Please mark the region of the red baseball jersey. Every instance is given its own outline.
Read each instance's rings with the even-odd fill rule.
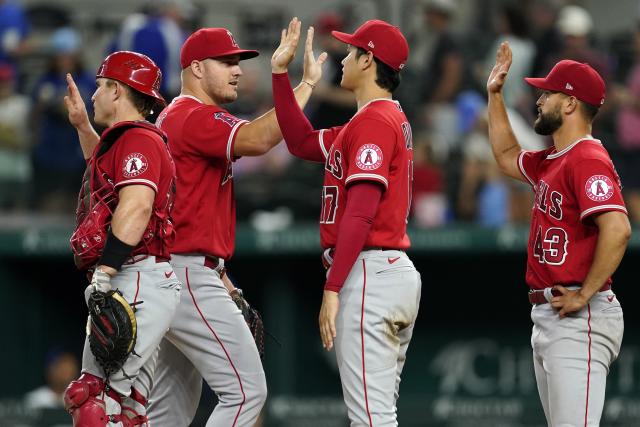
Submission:
[[[565,285],[582,284],[592,264],[598,237],[598,228],[591,219],[591,215],[608,211],[619,211],[627,213],[622,196],[620,179],[606,150],[598,140],[589,137],[578,140],[558,153],[554,147],[541,151],[522,151],[517,162],[521,172],[531,185],[535,194],[528,248],[526,282],[533,289],[542,289],[558,284]],[[610,277],[605,285],[611,283]]]
[[[171,253],[199,253],[228,259],[232,256],[235,246],[235,228],[236,208],[233,189],[232,165],[235,139],[238,129],[247,122],[237,118],[218,106],[204,104],[194,97],[188,96],[179,96],[161,113],[156,123],[168,136],[171,153],[176,164],[177,174],[176,199],[172,216],[176,229],[176,237]]]
[[[167,147],[161,136],[151,130],[135,127],[125,131],[108,151],[98,158],[98,168],[112,179],[116,191],[127,185],[145,185],[154,190],[155,194],[153,209],[168,217],[171,209],[171,200],[175,176],[175,168]],[[170,256],[167,242],[163,242],[162,237],[156,234],[144,250],[142,241],[133,251],[167,258]],[[100,148],[98,144],[94,156]]]
[[[411,127],[398,102],[388,99],[378,99],[369,102],[344,126],[324,130],[319,133],[319,143],[325,158],[325,171],[322,195],[322,206],[320,222],[321,244],[323,248],[335,247],[339,225],[346,206],[346,187],[351,183],[359,181],[374,181],[383,185],[385,189],[364,247],[380,247],[398,249],[407,249],[411,244],[406,232],[406,226],[411,200],[412,168],[413,156]]]

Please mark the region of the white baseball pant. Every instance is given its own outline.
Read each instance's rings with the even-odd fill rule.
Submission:
[[[240,310],[235,305],[216,270],[205,266],[205,257],[201,255],[172,255],[171,263],[183,286],[181,301],[170,327],[160,348],[148,414],[151,425],[179,427],[188,427],[195,414],[201,390],[201,377],[205,380],[218,397],[218,403],[207,423],[207,427],[218,426],[240,427],[254,425],[266,400],[267,392],[265,375],[254,340]]]
[[[599,427],[605,398],[606,379],[610,365],[617,357],[621,346],[624,329],[623,311],[615,295],[610,289],[596,294],[585,308],[562,319],[550,304],[538,304],[533,307],[531,317],[534,324],[531,339],[535,373],[539,394],[549,427]]]

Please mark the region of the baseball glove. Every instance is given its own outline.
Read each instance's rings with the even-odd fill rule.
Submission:
[[[261,359],[264,358],[264,325],[260,314],[257,310],[250,306],[248,302],[244,298],[241,289],[236,288],[229,293],[234,302],[241,311],[244,318],[250,330],[255,342]]]
[[[111,290],[107,292],[93,291],[88,298],[89,317],[87,332],[91,350],[97,361],[103,368],[107,377],[122,368],[129,355],[133,352],[137,336],[137,324],[134,310],[123,297],[119,290]]]

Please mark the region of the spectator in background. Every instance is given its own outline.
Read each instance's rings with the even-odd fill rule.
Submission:
[[[453,101],[459,90],[461,83],[463,62],[458,45],[450,30],[451,21],[456,9],[456,0],[427,0],[424,9],[425,17],[425,27],[432,39],[432,46],[431,53],[426,59],[424,66],[425,73],[423,82],[422,93],[423,101],[427,104],[438,104],[442,103],[449,104]]]
[[[414,225],[421,228],[427,228],[436,227],[444,225],[447,219],[447,213],[448,209],[446,196],[444,192],[444,177],[441,169],[433,162],[430,144],[430,140],[426,137],[422,136],[418,136],[414,142],[414,155],[412,195],[411,211]]]
[[[25,206],[26,202],[27,187],[31,177],[30,146],[27,126],[28,116],[31,104],[29,98],[15,92],[16,81],[13,67],[7,64],[0,64],[0,209],[12,209]]]
[[[508,4],[501,7],[496,24],[497,34],[494,42],[489,50],[483,66],[480,81],[485,82],[495,62],[495,53],[502,42],[508,41],[513,53],[513,61],[510,71],[510,84],[505,86],[503,93],[507,107],[523,112],[529,112],[530,108],[530,91],[523,79],[531,73],[536,50],[535,44],[529,37],[528,23],[521,5],[513,4]]]
[[[457,211],[460,219],[475,222],[483,226],[496,227],[504,225],[508,222],[525,223],[529,221],[533,197],[530,187],[517,183],[507,182],[500,172],[493,156],[488,137],[488,129],[485,99],[476,94],[466,94],[460,100],[459,110],[467,110],[465,124],[462,130],[466,135],[462,144],[463,163],[461,169],[461,181],[457,196]],[[515,110],[509,108],[508,115],[514,131],[523,148],[527,150],[538,150],[546,148],[543,139],[534,133],[524,118]]]
[[[189,20],[194,9],[189,0],[159,0],[155,1],[148,1],[143,13],[139,13],[128,16],[124,21],[118,35],[110,47],[110,52],[125,50],[132,51],[144,54],[151,58],[161,70],[163,77],[160,88],[165,98],[171,99],[179,93],[181,85],[180,76],[180,50],[188,34],[185,28],[185,23]]]
[[[559,9],[559,5],[562,0],[536,0],[531,3],[529,14],[531,29],[531,33],[536,47],[536,51],[532,66],[532,75],[541,75],[547,72],[547,68],[548,57],[557,54],[561,47],[562,39],[556,24]]]
[[[622,155],[618,159],[623,186],[623,192],[631,220],[635,223],[640,223],[640,22],[634,34],[634,46],[636,61],[628,76],[626,87],[618,89],[617,96],[620,106],[616,120],[618,140]]]
[[[50,40],[51,55],[47,71],[38,81],[33,92],[33,107],[31,117],[31,127],[35,138],[32,156],[34,179],[34,190],[32,196],[32,208],[55,213],[67,213],[75,210],[77,191],[86,164],[80,146],[75,128],[69,124],[63,99],[67,92],[66,74],[71,72],[86,103],[90,104],[90,98],[95,89],[95,77],[85,71],[80,58],[80,37],[73,29],[65,27],[55,31]]]
[[[612,87],[613,72],[610,58],[608,54],[592,45],[592,33],[595,26],[590,12],[580,6],[570,5],[562,8],[559,13],[557,23],[558,29],[562,36],[562,48],[555,57],[551,56],[543,73],[546,74],[559,60],[569,59],[588,64],[594,68],[604,80],[607,87]],[[598,118],[593,125],[593,134],[599,134],[607,149],[612,153],[617,147],[617,139],[613,133],[615,129],[615,117],[614,110],[615,102],[609,102],[602,105],[599,110]]]
[[[46,384],[43,385],[27,393],[24,397],[24,404],[27,410],[58,409],[64,409],[63,396],[64,392],[69,383],[74,380],[78,376],[80,372],[78,359],[71,352],[54,349],[47,354],[45,364],[45,372]]]
[[[318,83],[308,107],[311,112],[310,120],[315,128],[329,128],[347,122],[356,112],[355,98],[352,93],[344,89],[340,85],[342,74],[342,66],[341,62],[344,56],[344,44],[331,36],[331,31],[345,31],[344,23],[341,17],[330,12],[319,17],[314,26],[320,52],[324,51],[328,53],[323,79]]]
[[[26,16],[22,7],[19,3],[9,0],[0,0],[0,62],[7,63],[15,69],[16,60],[27,51],[26,39],[31,29]]]
[[[594,26],[593,20],[589,12],[585,9],[579,6],[573,5],[569,5],[562,8],[559,13],[556,25],[562,37],[562,47],[560,51],[550,55],[547,60],[544,72],[548,72],[558,60],[569,59],[588,64],[592,66],[602,77],[606,83],[610,80],[611,74],[611,68],[607,57],[604,53],[597,50],[591,46],[590,40],[590,36]]]
[[[422,111],[422,117],[416,121],[418,128],[426,129],[430,132],[431,136],[433,154],[438,158],[442,159],[447,157],[450,150],[458,143],[457,118],[453,102],[460,89],[463,75],[463,59],[457,42],[451,33],[450,25],[458,4],[453,0],[427,0],[424,9],[425,27],[427,32],[428,44],[427,53],[420,78]]]

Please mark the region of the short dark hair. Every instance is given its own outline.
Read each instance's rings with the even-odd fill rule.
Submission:
[[[152,114],[153,110],[159,108],[159,103],[157,99],[151,96],[142,93],[136,90],[125,84],[120,82],[122,86],[127,91],[129,100],[130,100],[138,112],[145,118]],[[107,84],[111,85],[115,84],[115,81],[108,81]]]
[[[589,122],[593,122],[594,119],[598,112],[600,107],[578,100],[579,103],[581,108],[581,111],[583,115]]]
[[[376,82],[378,86],[393,93],[399,85],[401,81],[400,73],[378,59],[374,55],[374,60],[376,64]],[[358,47],[356,53],[356,59],[357,59],[368,51]]]

